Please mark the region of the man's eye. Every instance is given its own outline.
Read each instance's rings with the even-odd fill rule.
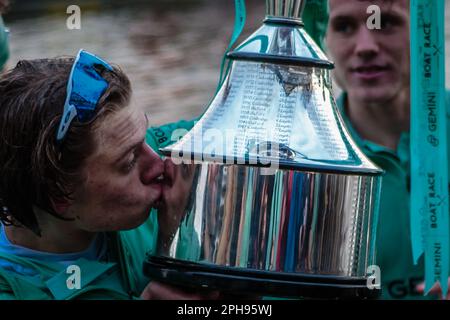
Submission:
[[[334,31],[339,33],[346,34],[351,34],[356,28],[355,24],[350,21],[338,21],[334,23],[333,26]]]
[[[388,16],[382,16],[381,19],[381,30],[387,32],[392,31],[393,29],[401,24],[401,21],[398,19],[394,17]]]
[[[381,22],[381,29],[384,30],[388,30],[393,27],[393,26],[392,22],[386,19],[382,19]]]
[[[126,171],[128,172],[132,171],[132,170],[135,166],[137,162],[137,158],[133,153],[133,156],[131,160],[127,163],[126,167]]]
[[[133,152],[130,156],[130,158],[125,165],[123,169],[127,173],[131,172],[135,166],[138,160],[140,153],[140,148],[135,149]]]

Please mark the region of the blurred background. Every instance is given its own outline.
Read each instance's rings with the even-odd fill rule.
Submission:
[[[151,124],[156,125],[183,119],[190,119],[200,114],[205,108],[213,96],[217,85],[222,57],[231,35],[234,23],[234,0],[99,0],[15,0],[4,18],[11,32],[11,58],[8,66],[13,66],[18,60],[66,55],[75,55],[80,48],[88,50],[121,67],[131,79],[134,92],[134,103],[146,110],[151,117]],[[241,40],[260,26],[265,13],[265,0],[247,0],[247,25]],[[66,26],[66,21],[69,16],[65,11],[70,4],[77,4],[81,9],[81,30],[69,30]],[[446,0],[447,4],[446,18],[447,24],[447,87],[450,87],[450,0]]]

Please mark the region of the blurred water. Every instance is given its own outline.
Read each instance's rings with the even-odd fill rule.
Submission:
[[[82,30],[67,30],[66,25],[66,15],[64,9],[49,6],[47,10],[26,12],[27,17],[10,21],[12,55],[10,64],[15,64],[18,60],[76,54],[79,48],[87,49],[120,66],[131,79],[134,91],[134,103],[143,108],[151,115],[153,125],[174,121],[182,118],[188,119],[200,114],[214,94],[218,78],[221,59],[231,33],[234,21],[234,12],[233,1],[202,1],[178,8],[174,2],[161,2],[158,7],[142,1],[128,1],[129,6],[114,9],[103,7],[100,0],[84,0],[82,7]],[[248,1],[248,19],[245,36],[252,32],[259,26],[264,15],[265,0]],[[450,86],[450,1],[446,0],[448,4],[446,21],[448,21],[447,34],[447,86]]]
[[[232,31],[234,18],[233,1],[206,1],[199,5],[188,6],[178,10],[173,6],[167,9],[159,6],[157,11],[152,5],[143,5],[115,10],[98,10],[82,12],[82,30],[67,30],[65,10],[60,14],[52,14],[8,22],[11,32],[11,64],[15,64],[18,60],[43,57],[52,57],[62,55],[75,55],[79,48],[83,48],[99,55],[109,61],[120,65],[131,79],[134,91],[134,103],[148,111],[152,117],[152,124],[166,123],[182,118],[189,119],[201,113],[214,94],[219,75],[221,59]],[[264,1],[254,1],[249,6],[248,32],[253,32],[264,16]]]

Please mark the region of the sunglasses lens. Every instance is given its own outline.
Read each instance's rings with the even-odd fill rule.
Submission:
[[[67,94],[68,98],[64,107],[64,112],[56,140],[60,141],[64,138],[73,119],[77,117],[80,122],[86,122],[90,120],[94,117],[96,108],[101,97],[108,87],[108,82],[102,77],[101,73],[106,69],[112,71],[113,69],[110,65],[96,56],[81,49],[76,59],[72,68],[67,88]]]
[[[72,76],[72,90],[70,98],[70,104],[76,106],[79,121],[83,122],[88,121],[94,116],[96,107],[100,98],[108,87],[108,83],[99,73],[99,65],[107,69],[112,70],[112,69],[108,64],[97,57],[86,52],[82,51],[75,65]]]

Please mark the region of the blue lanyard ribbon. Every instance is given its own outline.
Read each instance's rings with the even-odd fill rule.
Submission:
[[[440,283],[443,295],[446,296],[448,290],[449,256],[449,215],[448,192],[448,166],[445,94],[445,4],[444,0],[411,0],[411,155],[411,238],[414,263],[418,263],[419,258],[424,254],[425,258],[425,294],[429,291],[436,282]]]

